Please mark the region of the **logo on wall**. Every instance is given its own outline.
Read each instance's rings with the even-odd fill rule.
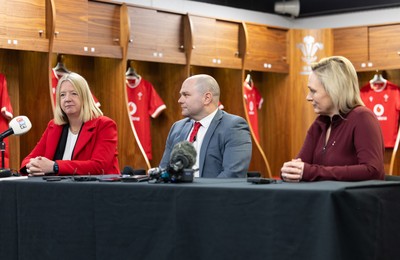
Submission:
[[[315,42],[315,38],[312,36],[307,36],[303,38],[303,43],[301,43],[297,44],[297,49],[298,47],[301,51],[303,55],[301,59],[306,63],[306,66],[303,66],[303,70],[299,74],[306,75],[307,75],[311,73],[311,63],[315,62],[317,59],[316,53],[319,49],[322,50],[323,48],[323,44],[321,43],[317,43]]]

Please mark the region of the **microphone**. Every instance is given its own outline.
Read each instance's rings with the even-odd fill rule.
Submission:
[[[156,183],[164,182],[165,183],[191,182],[193,182],[194,171],[196,171],[191,168],[195,165],[197,153],[192,143],[186,140],[176,144],[173,148],[171,152],[169,163],[166,169],[158,167],[149,169],[148,173],[150,180]]]
[[[9,124],[9,129],[0,134],[0,141],[3,141],[3,139],[13,134],[16,135],[21,135],[26,133],[31,129],[32,125],[29,119],[25,116],[17,116],[12,119]]]
[[[5,151],[6,147],[5,142],[3,142],[4,138],[5,138],[13,134],[16,135],[21,135],[26,133],[31,129],[32,125],[29,119],[25,116],[17,116],[12,119],[9,123],[9,129],[0,134],[0,143],[1,157],[1,161],[0,178],[4,177],[8,177],[12,175],[11,170],[9,169],[5,169]]]
[[[176,144],[173,148],[171,152],[170,160],[169,165],[166,171],[178,173],[184,169],[191,169],[195,163],[196,159],[197,153],[192,143],[186,140]]]

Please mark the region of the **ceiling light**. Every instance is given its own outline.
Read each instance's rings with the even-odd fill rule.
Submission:
[[[275,2],[274,11],[277,13],[284,14],[288,14],[294,17],[296,17],[299,15],[300,11],[300,4],[299,0],[295,0],[291,1],[287,1],[279,2]]]

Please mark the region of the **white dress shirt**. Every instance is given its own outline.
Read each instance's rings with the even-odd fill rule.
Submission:
[[[196,158],[196,162],[193,167],[193,169],[198,169],[199,167],[199,159],[201,146],[204,138],[209,126],[210,126],[212,120],[216,114],[216,113],[218,109],[215,110],[215,111],[199,121],[201,125],[196,136],[196,138],[194,142],[193,141],[193,145],[195,148],[197,153]],[[198,170],[194,172],[194,177],[199,177],[199,172]],[[191,131],[191,132],[190,132],[187,140],[189,140],[190,134],[193,130],[193,126]],[[194,126],[194,120],[192,120]]]

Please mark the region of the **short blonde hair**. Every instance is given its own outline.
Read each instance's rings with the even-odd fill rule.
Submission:
[[[355,106],[365,106],[360,96],[360,93],[358,79],[356,71],[352,63],[347,58],[340,56],[333,56],[331,57],[324,58],[311,66],[313,72],[321,82],[327,93],[331,98],[333,103],[338,109],[340,113],[348,114]]]
[[[96,105],[89,87],[87,81],[83,77],[76,73],[72,72],[63,76],[59,81],[57,85],[56,92],[56,103],[54,116],[54,120],[55,124],[62,125],[69,123],[68,118],[64,111],[61,109],[60,96],[60,87],[65,81],[69,81],[77,92],[82,105],[80,113],[80,118],[82,122],[86,122],[92,119],[99,117],[103,115],[102,111]]]

